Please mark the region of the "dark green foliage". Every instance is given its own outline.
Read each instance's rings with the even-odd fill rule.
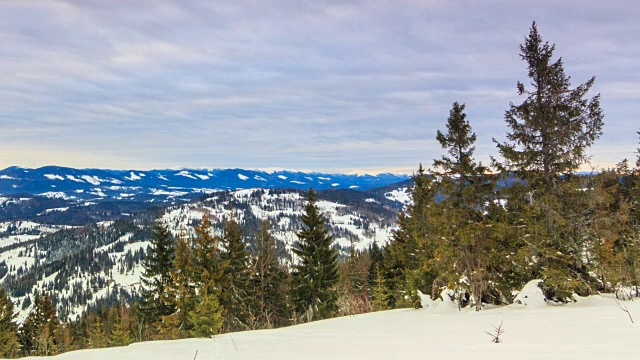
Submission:
[[[133,342],[131,335],[129,319],[125,316],[124,311],[121,311],[115,324],[112,328],[110,337],[108,343],[110,347],[127,346]]]
[[[32,310],[25,320],[20,329],[19,337],[22,355],[53,355],[57,353],[54,338],[55,331],[59,323],[56,311],[48,294],[42,296],[36,294]]]
[[[91,329],[89,335],[89,342],[88,344],[91,349],[105,348],[108,344],[108,338],[104,329],[102,321],[100,317],[96,317],[92,325],[91,324]]]
[[[534,22],[528,36],[520,47],[520,57],[527,63],[532,89],[528,90],[523,83],[517,82],[518,94],[527,96],[521,105],[511,104],[505,115],[505,120],[511,131],[507,136],[508,142],[498,144],[498,148],[504,160],[502,163],[495,162],[500,168],[516,172],[526,181],[541,180],[547,190],[559,174],[567,173],[577,170],[586,160],[585,150],[601,135],[604,115],[600,107],[600,95],[590,99],[584,98],[594,84],[595,77],[572,90],[569,77],[565,74],[562,59],[553,60],[555,46],[543,41]]]
[[[298,239],[292,252],[298,257],[292,275],[292,297],[297,314],[308,321],[330,317],[337,311],[337,293],[335,287],[338,281],[337,251],[332,247],[333,237],[329,234],[326,224],[326,219],[317,206],[315,193],[311,188],[307,195],[307,200],[302,217],[303,229],[297,234]]]
[[[252,267],[253,273],[251,279],[252,294],[254,294],[254,301],[250,302],[251,308],[251,318],[254,324],[251,328],[271,328],[281,326],[287,324],[287,304],[286,293],[288,277],[286,270],[280,263],[276,249],[276,242],[270,232],[270,226],[267,221],[263,221],[258,235],[257,248],[254,263]]]
[[[150,246],[147,250],[146,257],[142,263],[144,270],[141,280],[142,286],[140,291],[141,299],[141,309],[145,316],[148,323],[153,323],[160,320],[161,317],[172,314],[175,310],[174,300],[170,298],[168,290],[172,282],[171,273],[174,257],[174,239],[166,224],[158,222],[154,225],[153,238]]]
[[[225,319],[224,326],[225,332],[230,332],[244,330],[248,329],[248,311],[247,306],[251,295],[249,291],[250,272],[249,271],[249,256],[244,239],[242,228],[231,215],[226,221],[224,225],[224,235],[222,240],[226,251],[220,256],[225,265],[223,274],[221,299],[225,312]]]
[[[218,334],[224,323],[224,309],[219,303],[217,295],[209,295],[206,290],[212,286],[202,286],[198,303],[195,306],[194,310],[188,314],[189,320],[193,327],[190,334],[195,337],[207,338]]]
[[[15,322],[16,315],[14,312],[14,306],[7,294],[4,288],[0,288],[0,357],[5,358],[10,358],[17,357],[20,349],[20,345],[18,339],[18,328]]]
[[[507,135],[508,142],[496,144],[504,160],[500,162],[494,159],[494,165],[505,171],[514,171],[522,181],[527,190],[519,194],[527,197],[523,201],[516,199],[517,193],[509,194],[509,200],[521,204],[527,216],[522,223],[527,229],[521,238],[525,243],[520,251],[522,262],[531,264],[531,276],[543,278],[542,287],[549,298],[565,301],[574,292],[584,295],[592,292],[587,265],[582,261],[585,238],[577,224],[588,223],[591,213],[583,211],[587,195],[573,177],[568,174],[578,169],[587,159],[585,152],[602,133],[603,115],[599,102],[599,94],[590,99],[584,98],[594,83],[594,78],[572,90],[561,59],[553,60],[555,46],[543,41],[534,22],[529,34],[520,48],[520,56],[527,63],[532,89],[527,91],[524,84],[518,82],[518,93],[527,97],[521,105],[512,104],[505,114],[505,120],[511,131]]]

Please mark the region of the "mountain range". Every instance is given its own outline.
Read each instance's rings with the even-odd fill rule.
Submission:
[[[273,189],[308,189],[312,187],[317,190],[340,189],[368,190],[407,180],[409,176],[385,173],[376,175],[362,175],[328,174],[311,172],[283,171],[268,172],[255,170],[233,169],[129,170],[79,169],[55,166],[47,166],[34,169],[18,167],[10,167],[0,171],[0,194],[7,195],[25,194],[38,195],[51,198],[74,199],[92,201],[110,199],[120,200],[172,202],[179,200],[188,200],[200,195],[218,190],[232,190],[252,188]]]

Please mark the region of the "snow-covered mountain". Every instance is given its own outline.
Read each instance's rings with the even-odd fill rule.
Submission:
[[[138,289],[141,270],[140,264],[152,236],[151,227],[159,215],[175,234],[183,231],[190,235],[206,211],[210,213],[215,231],[221,232],[223,219],[234,209],[234,215],[243,226],[248,246],[252,246],[261,221],[266,220],[271,224],[272,232],[277,241],[282,261],[290,263],[294,261],[290,251],[301,225],[300,217],[304,202],[304,191],[289,189],[245,189],[243,190],[213,192],[201,201],[172,205],[165,208],[151,208],[113,220],[79,226],[61,225],[46,225],[32,221],[15,220],[0,222],[0,283],[8,289],[23,319],[30,309],[34,292],[45,290],[50,292],[62,316],[74,317],[84,310],[101,302],[116,302],[129,299]],[[318,190],[318,205],[325,214],[337,247],[346,255],[351,246],[361,250],[376,242],[380,244],[388,240],[396,226],[396,215],[404,204],[395,200],[400,189],[388,188],[365,192],[345,189]],[[48,213],[56,213],[64,211],[54,202]],[[25,202],[34,200],[12,198],[4,202],[20,201]]]
[[[288,171],[271,172],[237,169],[213,169],[152,170],[148,171],[127,170],[78,169],[54,166],[48,166],[35,169],[16,167],[10,167],[0,171],[0,194],[6,195],[15,194],[25,194],[38,195],[54,198],[93,201],[105,200],[168,201],[191,199],[199,195],[217,190],[232,190],[252,188],[262,188],[307,189],[311,187],[318,190],[331,189],[345,189],[368,190],[407,180],[409,176],[393,174],[362,175],[329,174]]]

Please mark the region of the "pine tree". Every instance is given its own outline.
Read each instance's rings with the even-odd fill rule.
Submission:
[[[54,341],[54,334],[59,322],[57,318],[56,310],[52,303],[50,296],[46,293],[43,297],[36,293],[33,307],[31,311],[20,329],[19,336],[22,351],[24,355],[51,355],[57,352]]]
[[[242,228],[236,221],[232,214],[225,220],[223,242],[226,251],[222,254],[221,258],[225,265],[223,276],[221,297],[223,306],[225,310],[225,321],[224,328],[225,332],[230,332],[244,330],[248,329],[247,322],[247,309],[246,305],[249,300],[250,296],[248,292],[250,279],[249,266],[249,257],[243,237],[243,232]]]
[[[149,324],[160,320],[160,316],[171,315],[175,310],[174,300],[169,298],[168,291],[172,281],[171,274],[172,265],[174,257],[173,237],[166,224],[164,224],[159,221],[155,224],[153,234],[154,236],[143,263],[144,272],[141,278],[142,287],[140,291],[141,295],[141,308]]]
[[[16,315],[14,312],[14,306],[4,288],[0,288],[0,357],[9,358],[17,357],[20,347],[18,339],[18,327],[15,322]]]
[[[175,314],[162,316],[159,326],[159,334],[162,339],[168,337],[172,339],[178,338],[178,333],[185,332],[191,329],[187,314],[193,310],[195,306],[195,299],[196,295],[193,278],[191,271],[193,270],[191,243],[183,233],[176,239],[175,250],[175,256],[171,273],[172,284],[168,289],[168,294],[170,298],[174,299],[176,310]]]
[[[129,324],[129,319],[125,312],[124,306],[120,311],[117,321],[112,328],[110,337],[108,343],[110,347],[127,346],[133,342],[131,335]]]
[[[413,307],[419,306],[420,300],[417,294],[418,290],[429,293],[438,275],[438,271],[434,267],[431,261],[434,257],[441,238],[432,235],[434,229],[441,227],[438,218],[440,214],[433,211],[433,205],[438,195],[437,188],[434,184],[434,177],[427,174],[421,163],[417,173],[412,177],[413,185],[409,190],[409,196],[412,200],[398,215],[398,230],[394,231],[390,243],[385,247],[383,268],[385,276],[385,285],[388,292],[386,297],[390,308]]]
[[[104,348],[108,346],[108,341],[107,336],[103,328],[102,322],[100,318],[96,316],[91,326],[89,337],[89,347],[92,349]]]
[[[465,105],[455,102],[448,117],[446,134],[438,131],[437,139],[443,148],[449,153],[434,161],[434,166],[442,171],[434,174],[440,180],[436,183],[442,196],[441,200],[430,204],[440,215],[439,226],[430,228],[435,230],[427,236],[441,238],[435,259],[442,280],[450,288],[454,288],[465,293],[469,292],[470,298],[474,301],[476,310],[480,310],[482,301],[488,289],[491,278],[489,256],[495,249],[494,238],[488,210],[498,208],[493,206],[493,190],[495,186],[493,179],[485,175],[487,169],[475,160],[473,156],[475,148],[476,135],[472,131],[470,123],[466,120]],[[460,283],[460,279],[466,279],[464,283]]]
[[[524,43],[520,47],[520,57],[528,64],[528,76],[531,80],[532,90],[527,90],[524,84],[518,82],[517,87],[519,95],[525,95],[526,99],[519,105],[511,104],[505,115],[505,120],[512,131],[506,135],[509,142],[497,143],[499,151],[504,159],[503,163],[495,162],[499,167],[511,171],[515,171],[526,181],[540,180],[546,191],[558,179],[558,175],[572,172],[578,169],[586,160],[585,150],[601,135],[604,115],[600,107],[600,95],[589,99],[585,98],[595,81],[595,77],[571,90],[570,78],[565,74],[562,59],[553,61],[555,46],[543,41],[534,22]]]
[[[199,226],[195,228],[196,237],[193,240],[189,273],[191,283],[197,288],[208,285],[207,294],[219,296],[222,290],[223,281],[226,267],[228,266],[228,262],[224,260],[221,250],[221,245],[222,239],[217,236],[213,236],[211,232],[212,226],[209,213],[205,213]]]
[[[191,335],[202,338],[206,338],[211,337],[219,333],[224,323],[224,309],[220,304],[217,295],[213,294],[211,295],[207,292],[212,286],[204,285],[201,289],[198,303],[196,305],[194,310],[188,314],[189,320],[193,327],[191,331]]]
[[[307,195],[307,201],[304,207],[304,213],[301,217],[303,229],[297,233],[298,240],[294,246],[293,251],[297,258],[292,275],[292,296],[297,313],[307,320],[323,319],[332,316],[337,310],[337,293],[335,287],[338,281],[337,251],[332,247],[333,237],[329,234],[326,224],[326,219],[320,211],[316,203],[317,199],[313,189],[310,189]]]
[[[526,244],[518,251],[524,268],[529,267],[529,276],[543,279],[541,286],[547,298],[565,301],[575,292],[581,295],[587,295],[593,291],[589,272],[583,258],[586,238],[581,236],[576,219],[584,217],[581,206],[588,194],[579,189],[579,179],[572,175],[587,159],[585,152],[602,133],[603,115],[599,102],[599,94],[590,99],[585,97],[594,83],[595,77],[573,89],[560,59],[553,61],[555,46],[543,41],[534,22],[529,34],[520,48],[520,57],[527,62],[532,89],[527,91],[524,84],[518,83],[518,93],[527,97],[521,105],[512,104],[505,114],[505,120],[511,131],[507,136],[508,142],[496,144],[504,162],[493,160],[494,165],[505,172],[515,172],[525,186],[515,186],[508,198],[508,202],[518,203],[526,214],[522,225],[526,232],[521,234],[518,240]],[[517,195],[526,197],[524,201],[517,199]]]
[[[263,219],[257,241],[257,248],[256,257],[253,267],[253,275],[251,280],[255,302],[253,303],[252,318],[255,318],[255,328],[271,328],[284,325],[286,320],[286,273],[283,267],[279,262],[276,250],[276,242],[270,232],[270,226],[268,221]]]
[[[388,304],[388,291],[386,287],[382,270],[380,264],[375,267],[375,277],[371,293],[374,311],[380,311],[389,309]]]

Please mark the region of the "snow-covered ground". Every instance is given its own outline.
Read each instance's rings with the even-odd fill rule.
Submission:
[[[296,359],[487,359],[496,360],[555,359],[638,359],[640,323],[632,324],[627,314],[620,310],[612,298],[604,296],[594,296],[580,299],[576,303],[560,306],[529,307],[517,304],[475,312],[466,310],[460,311],[451,303],[438,301],[421,310],[395,310],[327,320],[280,329],[244,332],[217,336],[213,339],[195,339],[138,343],[127,347],[71,352],[54,357],[60,359],[152,359],[156,360],[191,359]],[[501,323],[505,331],[500,344],[493,343],[485,331],[490,332]],[[640,301],[623,302],[629,310],[640,322]]]

